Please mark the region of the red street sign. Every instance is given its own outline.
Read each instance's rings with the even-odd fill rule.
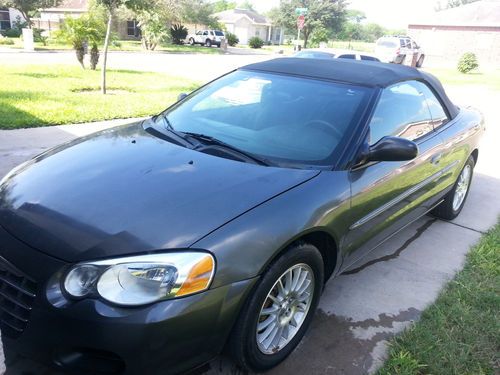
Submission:
[[[297,22],[297,26],[299,30],[302,30],[304,26],[305,18],[305,16],[304,15],[300,15],[299,17],[298,15]]]

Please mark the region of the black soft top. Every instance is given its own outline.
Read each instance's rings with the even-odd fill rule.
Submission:
[[[377,62],[367,61],[361,61],[345,59],[316,59],[292,58],[279,58],[257,63],[247,65],[239,69],[293,75],[321,79],[325,79],[343,83],[373,87],[385,88],[395,83],[408,80],[417,80],[426,82],[439,97],[453,119],[458,113],[458,109],[450,100],[446,94],[443,87],[437,78],[430,74],[407,66]]]

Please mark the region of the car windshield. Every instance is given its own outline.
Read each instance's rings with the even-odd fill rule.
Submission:
[[[221,31],[215,31],[215,35],[218,36],[224,36],[223,32]]]
[[[377,46],[379,46],[391,48],[396,48],[398,46],[396,42],[388,40],[381,40],[377,42]]]
[[[281,75],[240,70],[229,74],[207,85],[165,111],[162,115],[168,118],[168,122],[176,132],[201,134],[212,137],[247,153],[259,156],[282,166],[292,165],[296,167],[316,165],[326,166],[332,165],[335,157],[349,137],[368,101],[372,89],[325,81]],[[159,115],[156,119],[157,127],[164,123]]]
[[[325,52],[307,51],[303,51],[295,54],[294,57],[305,58],[309,58],[328,59],[332,59],[335,55],[332,53]]]

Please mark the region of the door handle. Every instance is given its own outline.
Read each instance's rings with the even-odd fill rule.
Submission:
[[[442,156],[442,153],[438,153],[438,154],[433,155],[431,159],[431,163],[435,165],[439,164],[440,161]]]

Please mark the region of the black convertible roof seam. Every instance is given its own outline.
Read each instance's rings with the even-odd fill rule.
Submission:
[[[439,80],[432,75],[417,69],[402,65],[368,61],[361,61],[345,59],[316,59],[296,58],[291,57],[287,58],[278,58],[257,63],[250,64],[242,67],[240,69],[297,76],[335,81],[341,83],[347,83],[364,86],[385,88],[399,82],[410,80],[416,80],[425,82],[438,96],[452,118],[456,116],[458,112],[457,108],[450,100],[447,96]]]

